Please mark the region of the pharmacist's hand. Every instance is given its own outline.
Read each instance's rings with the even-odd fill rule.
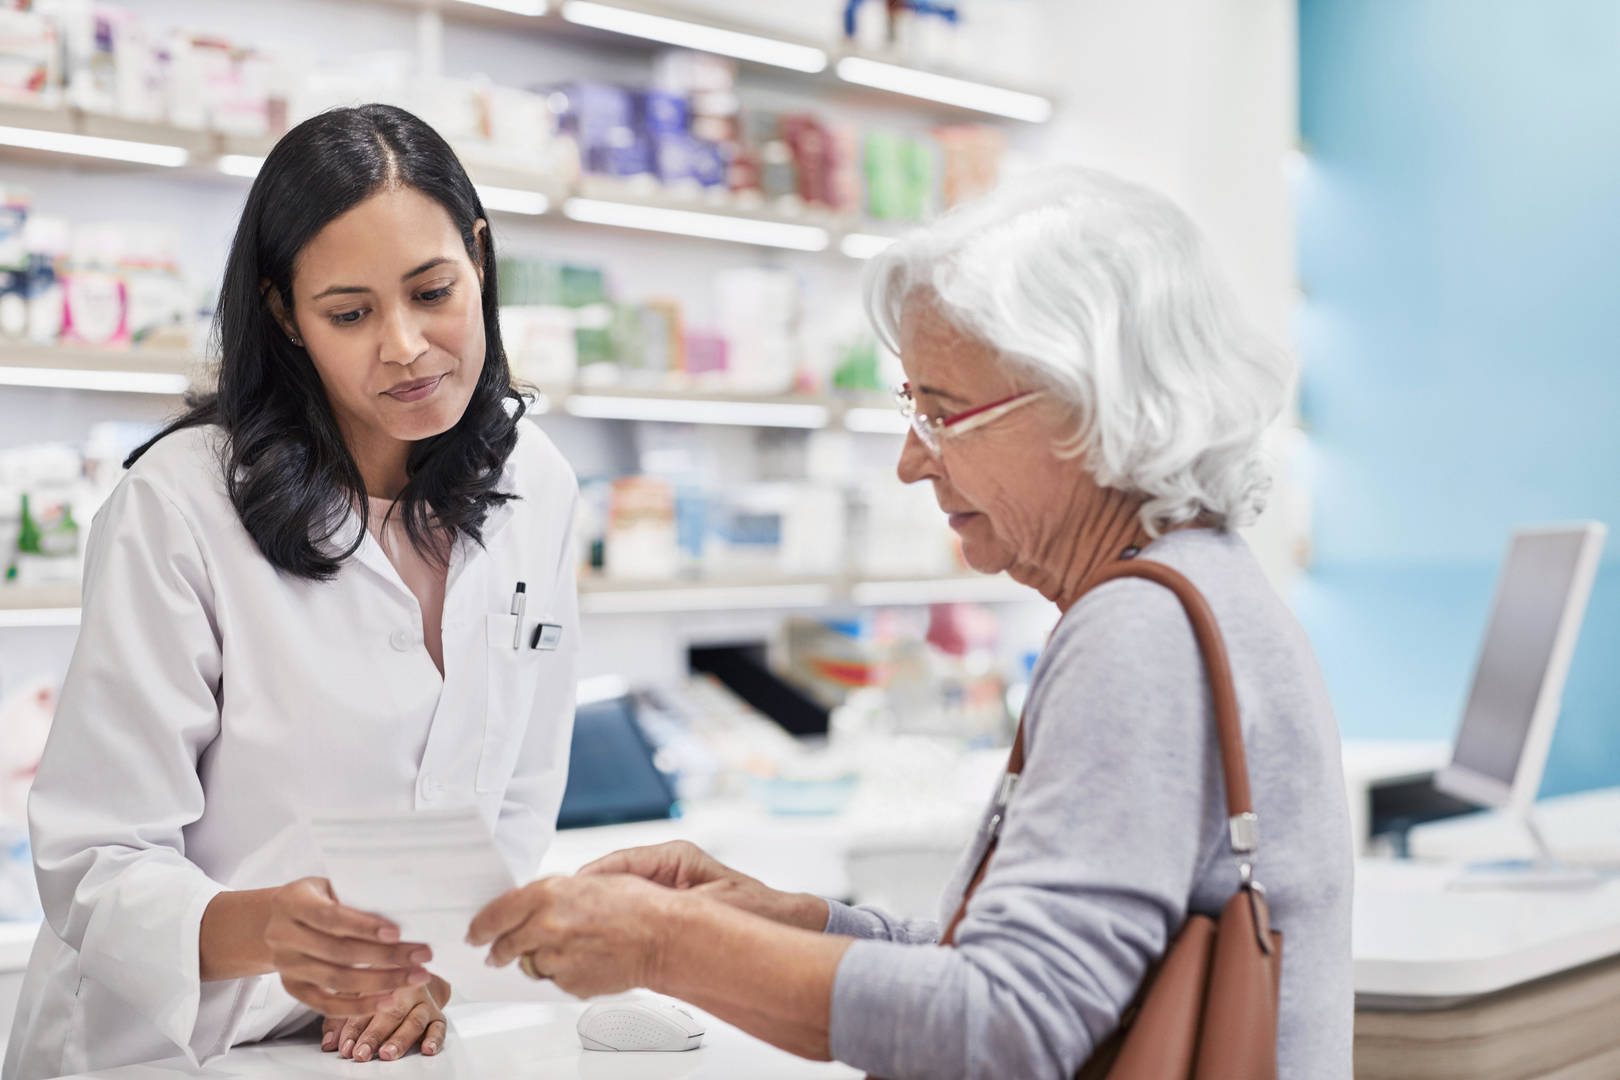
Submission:
[[[603,874],[631,874],[672,889],[693,890],[736,907],[786,924],[819,931],[825,927],[828,915],[826,902],[807,894],[789,894],[770,888],[759,881],[727,866],[691,842],[681,840],[661,844],[620,850],[588,864],[577,872],[579,876]]]
[[[432,976],[420,965],[432,959],[427,945],[399,942],[399,928],[382,917],[346,907],[338,902],[327,879],[303,878],[272,891],[264,935],[274,967],[288,993],[303,1004],[327,1017],[371,1016],[394,994],[427,986]]]
[[[376,1058],[387,1062],[401,1058],[420,1042],[423,1056],[434,1056],[442,1050],[447,1034],[447,1025],[442,1009],[449,999],[450,985],[435,975],[429,984],[397,993],[373,1015],[358,1017],[327,1017],[323,1023],[321,1049],[361,1063]]]

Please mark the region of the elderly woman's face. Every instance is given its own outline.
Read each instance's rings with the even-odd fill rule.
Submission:
[[[961,540],[964,559],[972,569],[995,574],[1021,564],[1044,566],[1061,557],[1065,521],[1072,520],[1076,501],[1093,489],[1075,460],[1060,460],[1053,452],[1054,443],[1065,434],[1063,410],[1048,398],[1042,398],[963,434],[944,438],[937,458],[909,431],[897,470],[903,483],[931,480],[938,503]],[[956,329],[928,302],[920,299],[907,306],[901,321],[901,359],[919,412],[942,420],[1030,389],[987,345]]]

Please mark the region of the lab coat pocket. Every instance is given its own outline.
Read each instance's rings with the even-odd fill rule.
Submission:
[[[484,738],[476,779],[476,791],[484,793],[503,788],[512,776],[531,717],[538,687],[554,667],[556,652],[530,648],[530,642],[543,619],[505,614],[489,614],[487,619],[488,691],[485,714]],[[519,646],[513,649],[514,634]]]

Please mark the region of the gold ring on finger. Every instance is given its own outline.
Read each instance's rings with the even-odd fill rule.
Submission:
[[[539,981],[547,979],[548,976],[540,972],[535,966],[532,954],[526,953],[520,955],[519,966],[525,975],[531,979]]]

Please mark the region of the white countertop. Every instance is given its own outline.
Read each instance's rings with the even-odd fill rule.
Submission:
[[[1434,1008],[1507,988],[1620,955],[1620,878],[1612,878],[1599,887],[1567,891],[1535,890],[1452,891],[1446,885],[1460,873],[1460,864],[1367,860],[1358,864],[1353,923],[1354,985],[1359,1005],[1392,1008]]]
[[[428,1077],[479,1080],[732,1080],[849,1080],[864,1074],[837,1063],[817,1063],[794,1057],[694,1009],[707,1024],[703,1043],[699,1050],[675,1053],[615,1053],[582,1051],[574,1026],[584,1004],[566,1003],[453,1005],[447,1012],[454,1027],[442,1053],[429,1059],[416,1052],[399,1061],[355,1063],[321,1051],[314,1038],[237,1047],[199,1074],[180,1059],[79,1074],[77,1080],[160,1080],[183,1077],[294,1080],[322,1077],[372,1077],[381,1080],[420,1080]]]

